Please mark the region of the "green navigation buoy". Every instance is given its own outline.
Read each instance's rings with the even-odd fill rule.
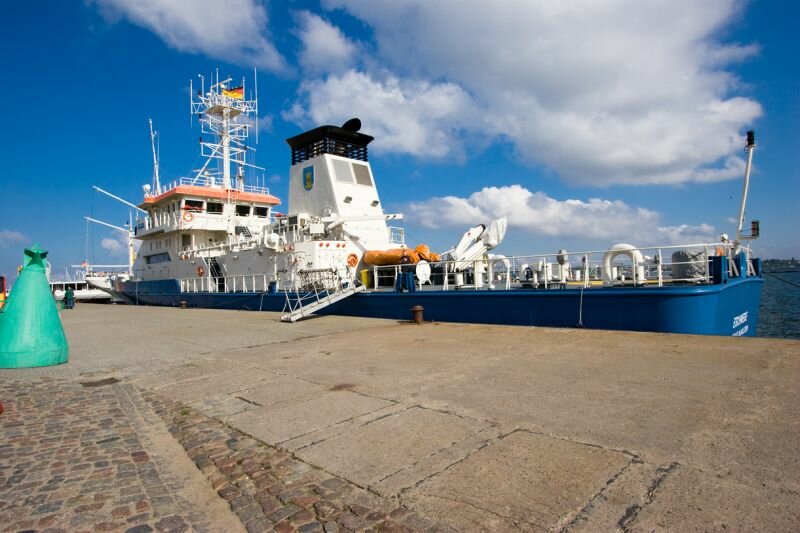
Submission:
[[[25,249],[25,264],[8,298],[0,312],[0,368],[24,368],[55,365],[68,362],[68,345],[52,293],[45,272],[45,259],[48,252],[40,249],[37,243],[31,248]]]

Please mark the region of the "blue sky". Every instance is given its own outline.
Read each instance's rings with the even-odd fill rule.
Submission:
[[[19,2],[3,7],[0,65],[7,99],[0,138],[5,149],[0,218],[0,275],[12,276],[26,246],[40,241],[58,273],[87,257],[94,263],[121,263],[125,258],[115,231],[83,222],[87,214],[120,226],[128,219],[127,209],[90,189],[95,184],[137,203],[153,173],[147,119],[151,116],[159,132],[163,181],[188,175],[197,165],[199,128],[189,125],[187,84],[201,72],[252,78],[253,66],[258,68],[261,126],[257,162],[267,169],[263,177],[274,195],[286,199],[289,152],[284,139],[314,126],[360,116],[364,132],[376,136],[369,156],[386,210],[406,213],[407,243],[448,249],[470,225],[508,215],[510,230],[500,250],[508,254],[604,248],[618,242],[648,245],[715,239],[722,231],[733,235],[741,188],[744,131],[755,127],[758,145],[746,219],[760,218],[763,237],[753,245],[762,257],[800,257],[799,170],[800,83],[796,59],[800,50],[793,32],[800,10],[794,2],[714,0],[678,6],[671,1],[508,2],[341,0],[262,2],[255,0],[95,0],[84,2]]]

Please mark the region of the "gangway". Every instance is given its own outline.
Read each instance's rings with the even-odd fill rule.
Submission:
[[[351,280],[343,280],[337,271],[330,269],[314,269],[297,272],[300,279],[300,288],[296,290],[284,290],[286,301],[281,318],[283,322],[295,322],[344,299],[366,290],[364,285],[356,284]]]

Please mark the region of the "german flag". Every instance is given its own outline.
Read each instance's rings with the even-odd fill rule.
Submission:
[[[225,96],[236,99],[242,100],[244,99],[243,86],[238,86],[240,87],[236,87],[228,89],[223,89],[222,94]]]

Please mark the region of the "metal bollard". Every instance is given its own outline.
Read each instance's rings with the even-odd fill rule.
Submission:
[[[423,324],[423,315],[424,309],[422,306],[416,305],[409,309],[412,313],[412,321],[419,325]]]
[[[188,307],[188,305],[186,301],[181,301],[180,304],[180,308],[183,309],[187,309]]]

